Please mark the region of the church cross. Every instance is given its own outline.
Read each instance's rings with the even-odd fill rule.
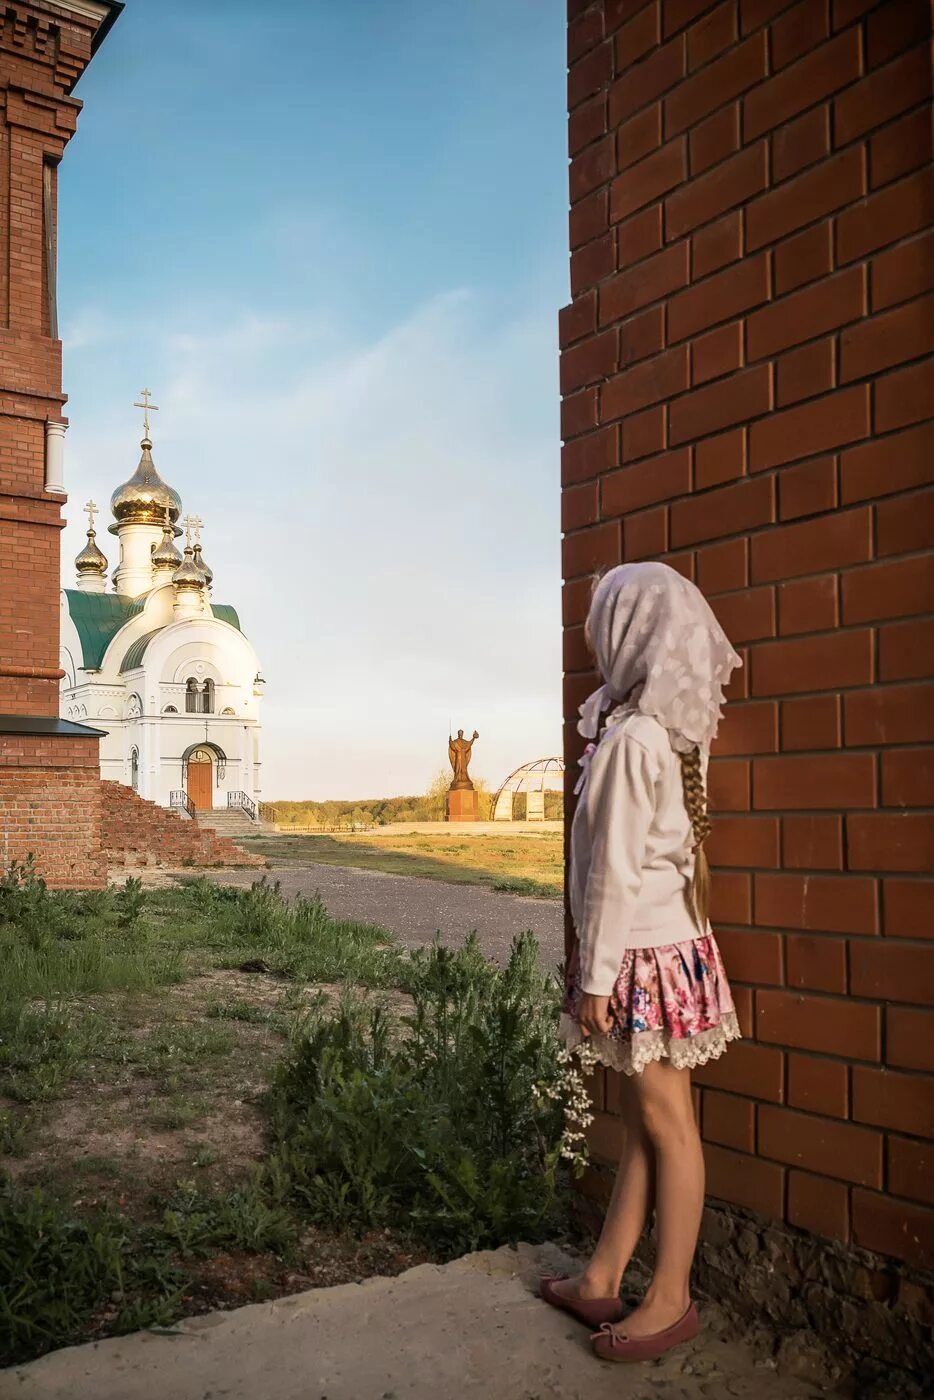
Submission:
[[[144,409],[144,436],[149,439],[150,431],[149,414],[150,410],[155,411],[159,411],[157,406],[151,403],[151,391],[145,388],[141,391],[141,399],[144,401],[134,403],[134,406]]]
[[[88,525],[89,531],[94,531],[94,518],[99,511],[99,507],[90,499],[83,508],[88,516]]]
[[[195,543],[200,545],[200,531],[204,522],[199,516],[185,515],[183,522],[186,528],[186,543],[191,544],[191,532],[195,531]]]

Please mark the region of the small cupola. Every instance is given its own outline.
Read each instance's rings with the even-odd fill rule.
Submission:
[[[214,579],[213,571],[203,558],[201,542],[201,532],[204,523],[201,517],[197,515],[187,515],[182,522],[185,526],[189,543],[193,543],[193,563],[200,573],[206,586],[210,589]]]
[[[93,501],[89,501],[84,508],[88,516],[88,524],[86,544],[75,558],[75,565],[77,577],[77,588],[84,592],[102,593],[106,591],[106,579],[108,567],[108,561],[96,543],[96,532],[94,528],[94,518],[99,509]]]
[[[194,546],[194,563],[200,570],[210,591],[214,578],[213,571],[203,557],[200,540],[197,540]]]
[[[153,551],[152,562],[157,582],[163,583],[173,578],[175,571],[183,564],[183,557],[174,543],[175,530],[171,519],[170,510],[166,508],[164,518],[162,540]]]
[[[174,616],[179,617],[200,615],[205,609],[206,578],[195,562],[191,536],[193,522],[191,517],[186,517],[184,522],[186,530],[186,543],[183,560],[171,576],[175,591]]]

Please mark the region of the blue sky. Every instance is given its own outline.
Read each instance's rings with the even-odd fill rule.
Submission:
[[[364,796],[423,789],[446,760],[447,723],[481,731],[473,768],[494,784],[515,764],[560,750],[557,308],[567,299],[563,4],[559,1],[286,0],[261,6],[239,0],[131,0],[75,92],[87,104],[60,173],[59,295],[69,419],[64,577],[81,542],[79,505],[92,494],[101,505],[136,465],[140,414],[131,407],[144,383],[154,391],[154,456],[162,474],[206,521],[204,540],[219,600],[235,603],[260,655],[266,680],[265,797]]]

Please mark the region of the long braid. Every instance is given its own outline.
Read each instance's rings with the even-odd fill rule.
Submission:
[[[707,798],[700,749],[696,747],[687,753],[681,754],[681,771],[685,805],[690,819],[693,833],[695,861],[691,893],[691,901],[695,921],[701,933],[706,933],[709,907],[710,875],[704,844],[710,834],[711,826],[707,808]]]

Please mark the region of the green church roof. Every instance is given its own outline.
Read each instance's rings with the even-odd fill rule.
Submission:
[[[82,665],[85,670],[99,670],[108,645],[121,627],[142,610],[144,599],[134,599],[117,594],[83,592],[78,590],[65,589],[69,611],[77,629],[82,648]]]
[[[145,595],[136,599],[117,594],[103,593],[89,593],[72,589],[65,589],[69,611],[77,629],[82,649],[82,667],[86,670],[99,670],[107,647],[120,629],[143,609]],[[121,673],[139,665],[148,643],[160,629],[155,629],[136,640],[130,647],[120,667]],[[212,604],[213,616],[242,631],[236,609],[232,605]]]
[[[241,631],[240,621],[236,610],[232,605],[218,604],[211,603],[212,611],[215,617],[226,622],[237,630]]]
[[[144,654],[149,643],[163,628],[157,628],[136,639],[131,645],[125,655],[120,667],[121,674],[134,669],[141,665]]]

